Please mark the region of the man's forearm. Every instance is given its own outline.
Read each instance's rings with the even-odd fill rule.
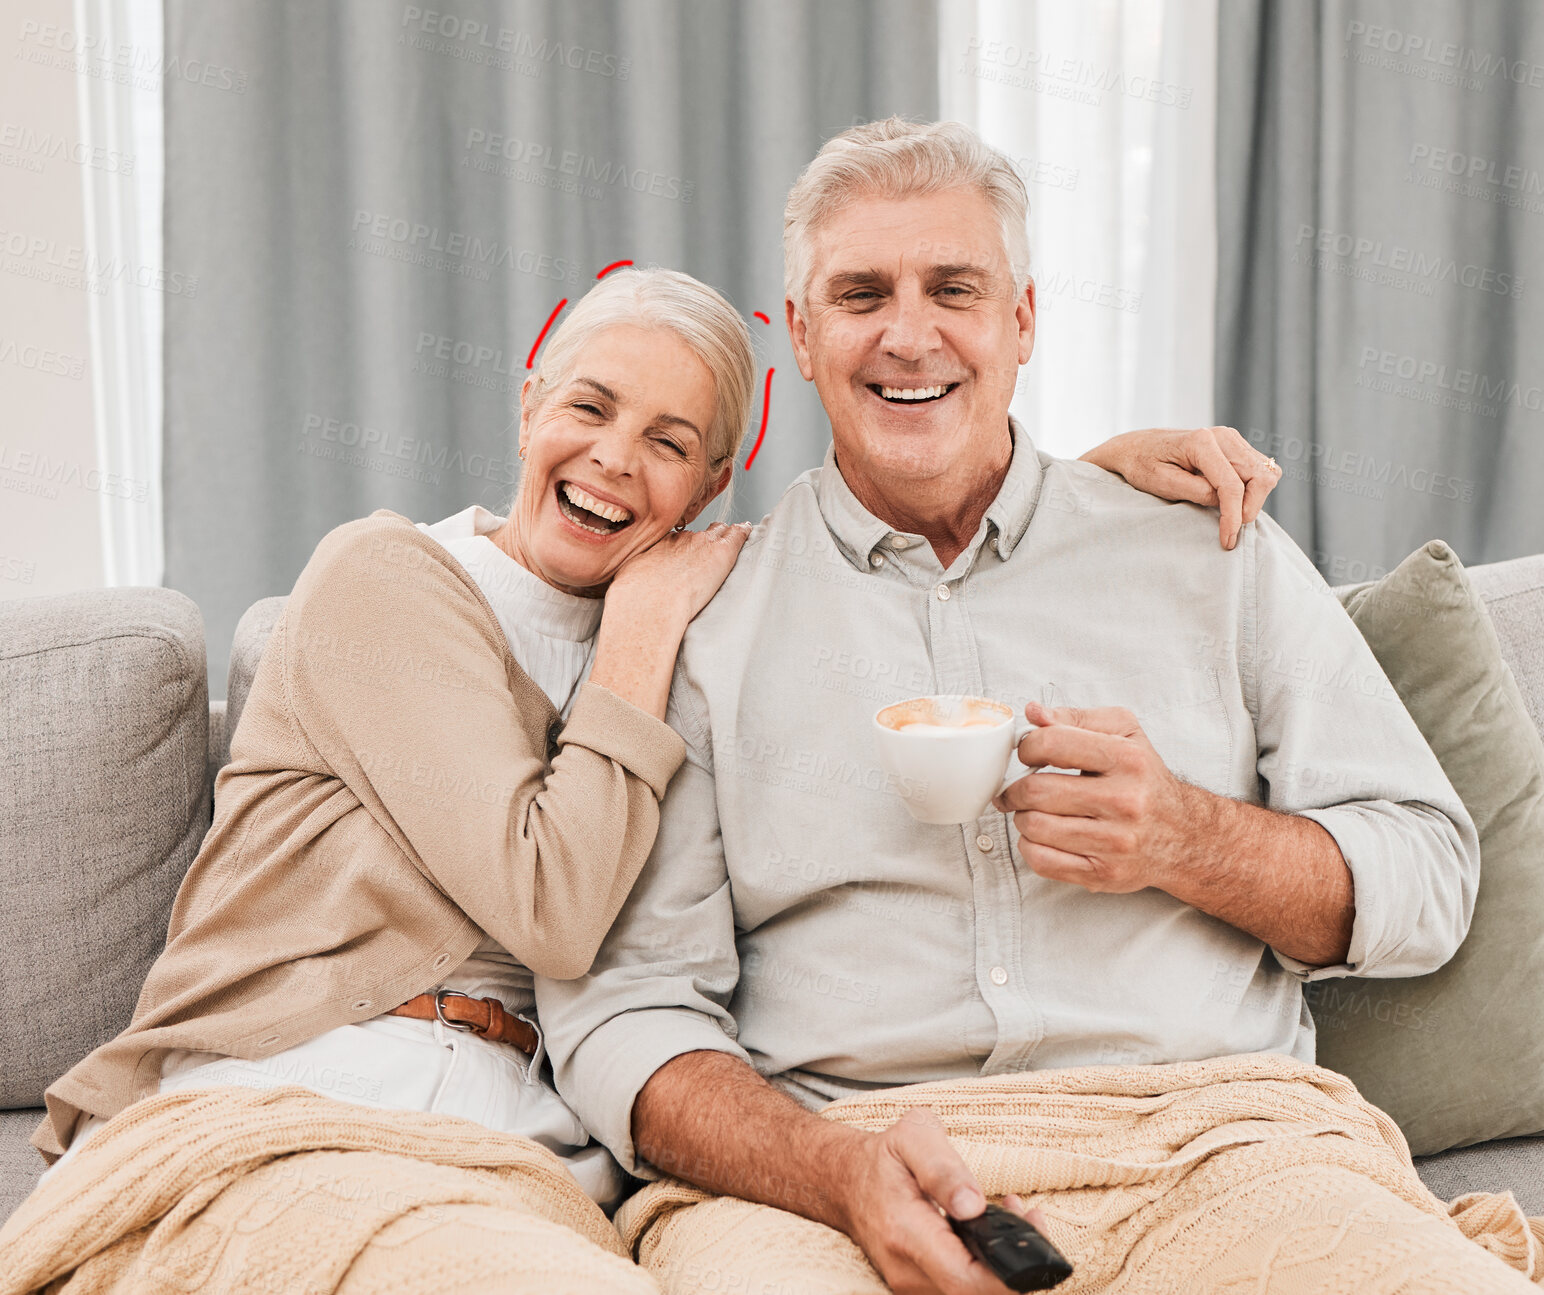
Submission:
[[[1201,788],[1188,787],[1194,813],[1193,852],[1166,880],[1162,888],[1182,901],[1260,939],[1287,956],[1318,967],[1346,961],[1355,911],[1352,875],[1333,836],[1313,819],[1279,813],[1216,795]]]
[[[740,1058],[712,1051],[686,1052],[663,1065],[646,1083],[633,1104],[632,1129],[637,1156],[661,1171],[708,1190],[778,1207],[846,1231],[851,1223],[845,1216],[840,1187],[842,1176],[865,1133],[815,1116],[767,1082]]]

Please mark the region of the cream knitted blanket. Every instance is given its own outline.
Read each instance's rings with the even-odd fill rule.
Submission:
[[[1251,1054],[1164,1066],[1079,1068],[893,1089],[832,1104],[824,1116],[876,1132],[915,1107],[933,1108],[989,1196],[1018,1192],[1047,1216],[1050,1237],[1076,1266],[1060,1295],[1098,1292],[1340,1293],[1528,1291],[1544,1279],[1544,1219],[1526,1219],[1510,1192],[1467,1194],[1446,1205],[1422,1185],[1399,1128],[1340,1075],[1274,1054]],[[858,1247],[838,1232],[776,1209],[709,1195],[669,1180],[649,1186],[623,1206],[616,1225],[666,1292],[773,1289],[811,1295],[884,1291]]]
[[[552,1153],[530,1141],[451,1117],[361,1108],[292,1087],[256,1091],[224,1087],[185,1090],[147,1098],[124,1110],[39,1186],[0,1230],[0,1295],[39,1291],[123,1295],[208,1293],[437,1295],[449,1291],[656,1292],[658,1287],[628,1259],[613,1227]]]

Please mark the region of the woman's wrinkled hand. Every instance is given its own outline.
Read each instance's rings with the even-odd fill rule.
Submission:
[[[1257,450],[1234,428],[1220,426],[1194,429],[1143,429],[1119,435],[1081,456],[1083,460],[1122,476],[1132,486],[1160,498],[1182,500],[1220,508],[1219,534],[1224,549],[1235,548],[1242,525],[1255,520],[1266,498],[1282,478],[1276,461]]]
[[[688,622],[712,599],[732,569],[751,530],[750,523],[726,524],[718,521],[699,531],[672,531],[649,548],[629,559],[618,571],[607,594],[608,602],[620,595],[629,599],[641,599],[646,605],[658,609],[669,608]]]

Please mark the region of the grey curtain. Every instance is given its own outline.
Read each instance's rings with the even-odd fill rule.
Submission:
[[[166,583],[195,597],[207,622],[212,693],[221,695],[234,623],[254,599],[286,591],[328,529],[383,506],[428,521],[477,502],[500,511],[513,493],[518,389],[533,342],[560,299],[577,299],[613,261],[680,268],[720,288],[744,313],[774,374],[766,438],[749,471],[738,473],[736,516],[760,517],[795,474],[819,461],[830,435],[812,390],[798,377],[781,320],[781,211],[789,185],[825,139],[857,121],[894,113],[936,117],[936,0],[595,0],[423,3],[166,0],[166,60],[192,72],[166,78],[165,263],[193,285],[166,298]]]
[[[1226,0],[1219,9],[1217,414],[1279,460],[1286,474],[1269,507],[1333,583],[1376,576],[1429,538],[1446,538],[1467,563],[1491,561],[1544,550],[1544,124],[1544,7],[1531,0]]]

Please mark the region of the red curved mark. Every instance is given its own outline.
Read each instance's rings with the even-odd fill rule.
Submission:
[[[757,310],[752,313],[764,323],[770,325],[770,319],[768,315],[761,311]]]
[[[766,432],[769,412],[770,398],[770,389],[775,369],[769,368],[766,374],[763,409],[758,436],[752,450],[745,463],[745,469],[749,471],[759,451]]]
[[[542,342],[555,319],[560,312],[568,303],[568,298],[563,298],[548,317],[529,352],[525,367],[529,370],[533,367],[536,354]]]
[[[631,259],[615,261],[603,269],[596,275],[597,280],[604,278],[606,274],[619,267],[632,266],[634,263]]]

